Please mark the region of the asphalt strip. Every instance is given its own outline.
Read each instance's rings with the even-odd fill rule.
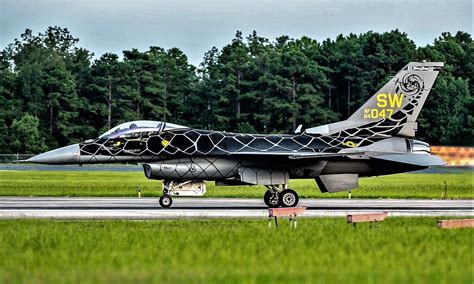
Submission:
[[[261,199],[229,198],[174,198],[172,208],[161,208],[158,204],[157,198],[103,198],[49,197],[0,197],[0,219],[40,218],[55,219],[122,219],[129,220],[203,218],[268,218],[269,212]],[[376,213],[387,212],[389,216],[474,216],[474,200],[417,200],[383,199],[302,199],[299,205],[309,208],[299,217],[341,217],[351,214]]]

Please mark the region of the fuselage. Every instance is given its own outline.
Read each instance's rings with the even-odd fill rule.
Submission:
[[[280,171],[287,173],[289,178],[314,178],[319,175],[330,174],[356,174],[360,176],[372,176],[416,170],[425,167],[370,159],[361,156],[357,159],[344,157],[291,159],[291,155],[312,154],[316,155],[346,152],[350,153],[358,149],[367,149],[384,141],[390,141],[391,148],[386,146],[385,153],[412,153],[413,144],[410,139],[388,137],[384,135],[363,135],[339,133],[335,135],[324,135],[303,133],[297,134],[245,134],[195,129],[172,124],[153,122],[148,125],[136,126],[137,122],[130,122],[109,131],[96,139],[58,149],[36,156],[35,163],[60,164],[129,163],[138,163],[143,165],[145,174],[148,178],[155,179],[184,180],[215,180],[228,181],[239,180],[241,170],[247,168]],[[427,152],[430,146],[426,146]]]

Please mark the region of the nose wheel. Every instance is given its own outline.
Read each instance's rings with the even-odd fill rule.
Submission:
[[[166,194],[164,195],[162,195],[159,199],[159,203],[161,206],[162,207],[167,208],[171,206],[172,204],[172,199],[170,195]]]
[[[170,188],[172,184],[172,181],[166,181],[164,182],[163,183],[163,194],[159,199],[159,203],[161,207],[165,208],[169,208],[172,204],[172,199],[170,195],[169,194]]]

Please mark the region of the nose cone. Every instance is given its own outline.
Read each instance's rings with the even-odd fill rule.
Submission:
[[[79,144],[72,145],[60,148],[40,154],[26,160],[25,162],[28,162],[40,164],[75,164],[79,163],[80,155],[80,149]]]

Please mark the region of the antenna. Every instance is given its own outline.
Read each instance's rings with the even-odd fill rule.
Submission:
[[[301,133],[302,127],[304,125],[301,124],[299,125],[298,126],[295,130],[294,133],[296,134]]]

